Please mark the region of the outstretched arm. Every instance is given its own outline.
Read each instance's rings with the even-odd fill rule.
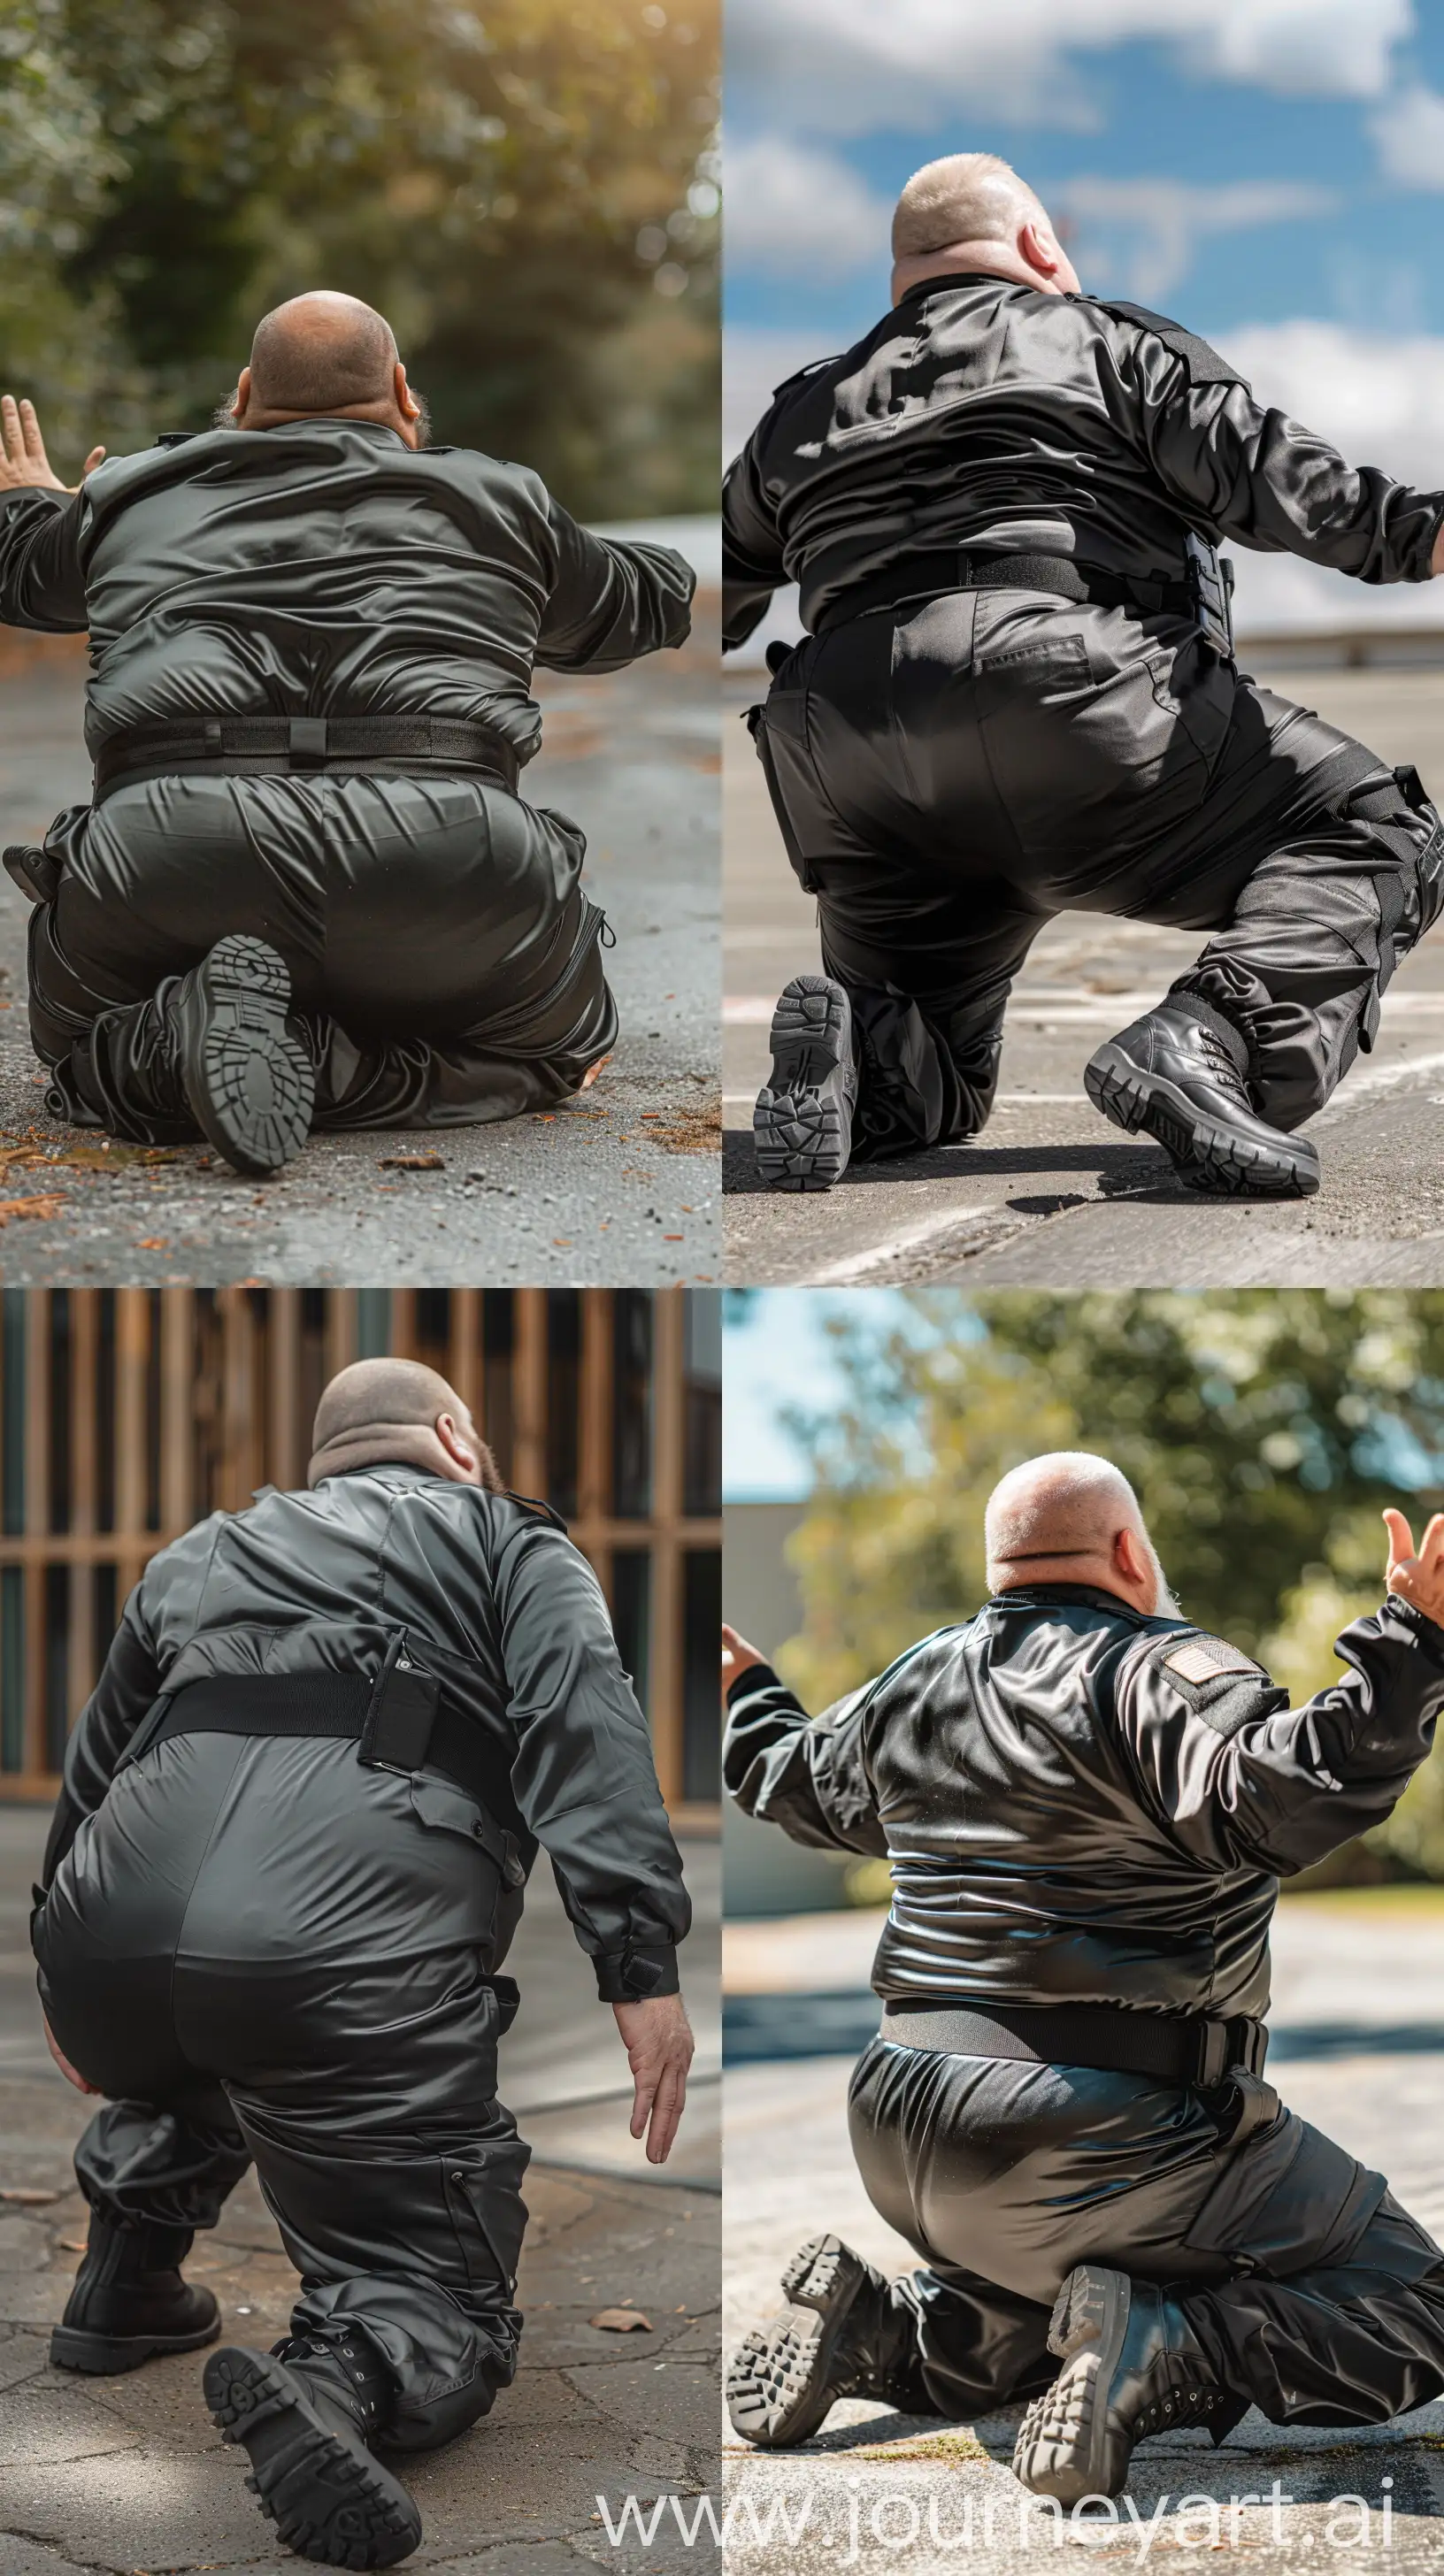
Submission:
[[[723,1626],[723,1684],[727,1714],[723,1751],[723,1783],[740,1808],[759,1820],[775,1823],[798,1843],[883,1855],[888,1851],[864,1757],[862,1722],[875,1685],[871,1683],[844,1698],[815,1722],[763,1658],[731,1629]]]
[[[788,581],[779,531],[765,492],[755,436],[728,470],[723,489],[723,651],[744,643],[762,621],[775,591]]]
[[[1216,1867],[1248,1866],[1287,1876],[1305,1868],[1386,1817],[1430,1749],[1444,1698],[1444,1515],[1431,1520],[1417,1553],[1404,1515],[1390,1511],[1386,1601],[1381,1610],[1352,1624],[1336,1643],[1347,1674],[1295,1711],[1261,1668],[1214,1640],[1154,1636],[1130,1656],[1119,1679],[1118,1715],[1158,1821],[1198,1857]]]
[[[689,563],[671,548],[634,540],[603,539],[582,527],[549,497],[550,526],[555,549],[552,585],[541,623],[536,653],[538,666],[601,673],[617,670],[658,649],[680,646],[690,632],[690,606],[697,580]]]
[[[77,549],[80,487],[65,487],[51,469],[34,404],[0,396],[0,622],[46,632],[83,631],[88,620]],[[97,446],[86,459],[81,481],[103,460],[105,449]]]

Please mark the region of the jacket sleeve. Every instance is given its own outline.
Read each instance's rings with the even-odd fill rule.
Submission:
[[[1428,579],[1433,541],[1444,518],[1444,492],[1419,492],[1374,468],[1353,468],[1326,442],[1278,410],[1261,408],[1246,385],[1199,342],[1206,364],[1198,370],[1154,332],[1142,331],[1133,346],[1130,365],[1151,460],[1161,481],[1194,522],[1215,537],[1229,536],[1253,551],[1292,553],[1374,585]]]
[[[542,617],[535,657],[541,667],[602,673],[618,670],[656,650],[681,646],[690,632],[690,607],[697,581],[692,567],[672,548],[639,541],[601,538],[581,526],[548,495],[549,524],[554,554],[552,586]]]
[[[885,1856],[888,1847],[866,1765],[862,1723],[877,1683],[869,1683],[840,1701],[813,1722],[799,1701],[768,1665],[751,1666],[730,1688],[723,1752],[723,1783],[740,1808],[760,1821],[774,1823],[799,1843]]]
[[[42,1865],[41,1888],[47,1891],[83,1820],[100,1807],[125,1750],[160,1693],[161,1679],[151,1628],[144,1608],[144,1577],[130,1594],[97,1685],[71,1733],[66,1752],[62,1790],[56,1805]]]
[[[0,623],[46,632],[83,632],[89,623],[77,544],[83,496],[34,488],[12,488],[0,494]]]
[[[1127,1658],[1119,1676],[1117,1707],[1120,1725],[1154,1816],[1187,1851],[1214,1868],[1255,1867],[1285,1877],[1309,1866],[1387,1816],[1429,1751],[1444,1698],[1444,1629],[1392,1595],[1380,1611],[1353,1623],[1336,1642],[1348,1673],[1295,1711],[1258,1665],[1217,1642],[1175,1635],[1147,1640]],[[1218,1669],[1201,1679],[1211,1651]]]
[[[723,551],[723,651],[743,644],[762,621],[774,592],[789,581],[776,520],[765,493],[760,463],[759,431],[730,466],[724,482],[722,509]]]
[[[678,1990],[676,1947],[690,1929],[691,1909],[657,1781],[647,1725],[619,1660],[603,1595],[589,1564],[562,1533],[544,1523],[526,1523],[506,1539],[496,1567],[496,1586],[511,1723],[518,1744],[511,1784],[522,1819],[550,1857],[561,1898],[582,1947],[593,1958],[600,1999],[616,2003]]]

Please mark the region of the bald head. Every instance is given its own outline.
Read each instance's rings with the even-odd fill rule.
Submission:
[[[308,1482],[313,1487],[327,1476],[374,1464],[406,1464],[493,1491],[502,1490],[492,1454],[478,1436],[465,1403],[443,1377],[422,1363],[386,1356],[358,1362],[342,1370],[324,1389],[316,1414]]]
[[[1126,1478],[1109,1460],[1087,1452],[1056,1452],[1030,1460],[1002,1479],[990,1498],[984,1520],[989,1583],[995,1592],[1052,1581],[1089,1584],[1115,1592],[1149,1614],[1171,1600],[1136,1497]]]
[[[221,421],[252,431],[308,418],[352,418],[372,420],[396,429],[415,447],[425,413],[410,392],[390,325],[380,313],[351,295],[317,290],[292,299],[265,315],[255,331],[250,360]]]
[[[1078,281],[1038,196],[1003,159],[988,153],[961,153],[926,164],[909,179],[896,205],[892,231],[894,300],[927,277],[984,270],[1054,293],[1078,292]]]

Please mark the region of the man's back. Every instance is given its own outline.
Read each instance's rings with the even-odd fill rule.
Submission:
[[[90,631],[93,665],[86,734],[91,748],[128,728],[199,714],[417,715],[483,723],[522,762],[537,750],[541,717],[529,691],[534,663],[607,670],[686,635],[690,571],[666,548],[603,543],[577,527],[531,471],[464,448],[413,449],[393,430],[369,420],[315,418],[258,431],[216,430],[101,466],[63,512],[50,494],[25,496],[0,525],[0,586],[9,618],[47,602]],[[71,591],[38,557],[28,581],[16,559],[22,515],[73,523]]]

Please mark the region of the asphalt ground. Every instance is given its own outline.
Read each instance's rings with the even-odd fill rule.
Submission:
[[[524,2188],[530,2218],[518,2292],[526,2320],[519,2377],[482,2423],[445,2450],[394,2462],[422,2509],[425,2538],[407,2568],[446,2568],[454,2576],[583,2576],[601,2566],[632,2576],[676,2576],[666,2540],[610,2542],[598,2503],[619,2522],[629,2497],[694,2499],[717,2490],[717,2313],[720,2287],[717,1990],[717,1845],[691,1841],[683,1851],[699,1923],[683,1953],[683,1982],[699,2037],[698,2073],[672,2160],[653,2170],[626,2132],[630,2088],[611,2010],[601,2005],[542,1862],[509,1966],[523,1987],[522,2013],[502,2046],[502,2092],[535,2150]],[[219,2441],[201,2400],[197,2356],[158,2361],[129,2376],[82,2378],[47,2366],[48,2329],[62,2310],[86,2226],[69,2154],[90,2107],[61,2079],[44,2048],[25,1927],[47,1818],[37,1809],[0,1806],[0,2576],[141,2576],[203,2568],[227,2576],[297,2565],[244,2489],[245,2454]],[[227,2338],[264,2347],[285,2332],[296,2282],[252,2173],[227,2203],[218,2229],[200,2236],[186,2271],[216,2291]],[[589,2321],[613,2307],[638,2311],[646,2328],[612,2332]],[[716,2567],[704,2530],[687,2567]]]
[[[1277,2428],[1252,2411],[1216,2452],[1204,2433],[1182,2432],[1141,2444],[1117,2523],[1055,2529],[1047,2506],[1026,2506],[1009,2466],[1019,2410],[1004,2410],[964,2427],[911,2417],[859,2400],[838,2404],[812,2442],[791,2453],[759,2454],[724,2432],[730,2568],[810,2576],[839,2567],[933,2576],[970,2564],[1008,2571],[1059,2566],[1061,2549],[1100,2550],[1108,2564],[1174,2569],[1241,2558],[1271,2565],[1436,2569],[1444,2546],[1444,2402],[1364,2432]],[[807,2022],[812,1996],[855,2005],[875,2029],[878,2007],[865,1984],[881,1916],[834,1914],[728,1926],[725,1975],[729,2012],[734,1994],[774,2008],[772,2057],[727,2068],[724,2083],[725,2270],[724,2354],[747,2326],[781,2310],[778,2273],[796,2245],[822,2228],[833,2229],[890,2273],[913,2267],[917,2258],[867,2202],[848,2151],[844,2100],[860,2034],[851,2054],[797,2058],[782,2053]],[[1444,1904],[1404,1892],[1395,1903],[1286,1900],[1277,1917],[1270,2073],[1288,2103],[1389,2177],[1397,2195],[1436,2236],[1444,2231],[1444,2175],[1437,2152],[1444,2112]]]
[[[526,796],[580,820],[590,843],[583,885],[604,906],[617,937],[606,963],[623,1023],[617,1049],[594,1086],[554,1112],[481,1128],[315,1138],[288,1172],[264,1184],[239,1180],[198,1146],[147,1159],[50,1120],[27,1037],[23,984],[27,901],[0,876],[0,1259],[9,1284],[230,1284],[484,1283],[665,1285],[720,1277],[717,1078],[718,733],[716,592],[703,594],[689,645],[605,678],[538,676],[545,747],[526,775]],[[56,810],[88,798],[91,778],[80,735],[84,660],[80,639],[31,638],[0,629],[0,843],[39,840]],[[396,1167],[394,1156],[424,1157],[425,1168]]]
[[[1204,943],[1139,924],[1074,913],[1041,934],[1009,1006],[997,1107],[980,1142],[851,1171],[830,1194],[767,1194],[756,1180],[750,1137],[751,1104],[769,1066],[767,1036],[775,994],[794,973],[820,969],[815,910],[789,869],[740,713],[765,686],[765,674],[728,674],[724,684],[724,1172],[727,1277],[735,1282],[828,1285],[961,1281],[971,1285],[1171,1286],[1428,1284],[1444,1276],[1444,936],[1438,931],[1405,963],[1387,993],[1377,1044],[1306,1130],[1320,1145],[1325,1180],[1308,1202],[1210,1203],[1180,1190],[1160,1149],[1129,1139],[1094,1112],[1082,1090],[1082,1068],[1095,1046],[1153,1002]],[[1366,743],[1389,763],[1414,762],[1434,795],[1444,795],[1444,670],[1296,669],[1269,666],[1267,683]]]

